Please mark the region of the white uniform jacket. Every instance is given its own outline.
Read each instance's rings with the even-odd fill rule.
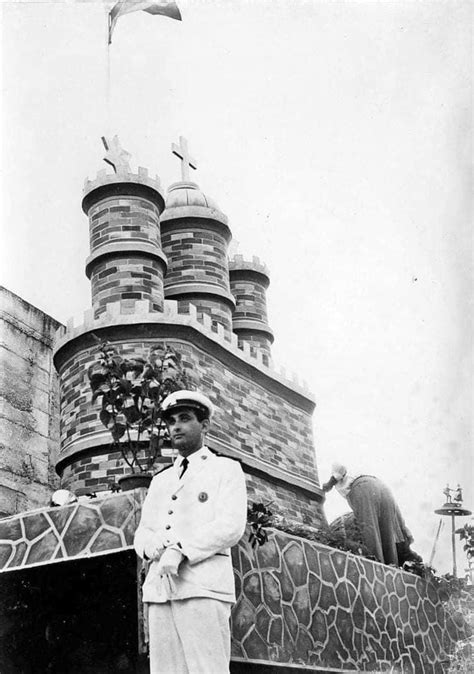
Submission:
[[[178,544],[185,558],[179,567],[178,576],[161,576],[156,573],[158,561],[152,561],[143,589],[143,601],[148,602],[161,602],[192,597],[210,597],[229,602],[235,602],[235,590],[230,547],[236,544],[243,535],[246,523],[247,503],[245,477],[238,461],[214,455],[206,446],[188,457],[190,464],[180,480],[179,476],[181,459],[177,459],[174,466],[159,473],[153,479],[143,505],[140,524],[135,534],[134,545],[137,554],[143,558],[145,546],[162,543],[166,546]]]

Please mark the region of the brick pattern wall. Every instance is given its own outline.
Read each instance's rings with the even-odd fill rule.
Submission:
[[[264,333],[248,330],[234,330],[238,336],[238,342],[239,348],[243,348],[244,343],[248,343],[250,346],[250,351],[252,356],[256,356],[257,352],[261,352],[263,354],[262,359],[264,364],[267,365],[271,362],[271,345],[270,340],[266,337]]]
[[[90,208],[89,213],[91,254],[93,254],[104,245],[116,243],[129,243],[129,250],[100,258],[91,265],[92,301],[96,318],[104,312],[107,304],[121,300],[133,307],[133,300],[150,300],[152,310],[163,311],[163,262],[143,253],[136,249],[136,244],[149,244],[157,253],[161,253],[159,209],[154,203],[143,198],[128,196],[126,197],[108,197],[100,200]]]
[[[162,234],[162,246],[168,260],[168,271],[166,277],[165,288],[173,285],[199,282],[214,285],[229,293],[229,278],[227,258],[227,240],[224,233],[220,234],[215,228],[208,229],[204,226],[188,220],[185,228],[179,228],[171,222],[163,223]]]
[[[246,475],[248,502],[269,504],[269,508],[273,514],[278,514],[295,521],[310,525],[316,527],[320,526],[322,522],[322,515],[321,506],[312,499],[301,491],[296,488],[292,488],[288,485],[276,484],[259,476]]]
[[[219,298],[210,299],[210,297],[196,296],[187,296],[178,300],[178,313],[188,313],[191,303],[197,310],[197,319],[201,321],[204,315],[210,316],[212,323],[212,329],[217,332],[217,326],[222,325],[226,334],[232,333],[232,313],[229,306],[226,302],[217,300]]]
[[[266,299],[266,286],[263,282],[263,277],[244,270],[230,270],[230,283],[231,291],[236,300],[236,308],[234,312],[234,319],[257,320],[268,325]]]
[[[198,307],[198,314],[209,314],[216,328],[218,324],[222,324],[227,334],[232,331],[232,310],[228,301],[199,292],[199,284],[211,285],[217,293],[221,292],[223,297],[230,297],[230,290],[227,254],[227,228],[219,233],[219,226],[208,228],[189,219],[184,229],[171,221],[163,224],[162,235],[162,246],[168,260],[168,268],[164,284],[166,297],[179,300],[185,309],[190,301]],[[185,285],[195,287],[197,294],[192,294],[189,288],[183,288],[183,295],[167,294],[167,290],[175,290]]]
[[[253,381],[251,377],[232,371],[214,355],[205,352],[189,342],[166,340],[168,344],[180,352],[185,366],[191,370],[195,384],[213,400],[217,409],[210,434],[210,438],[291,473],[312,480],[317,480],[312,432],[311,416],[300,408]],[[87,375],[87,368],[95,359],[96,347],[82,350],[65,362],[60,371],[61,391],[61,450],[70,452],[76,442],[89,438],[95,433],[105,431],[98,418],[99,406],[92,404]],[[137,340],[115,344],[121,356],[138,355],[146,357],[151,347],[162,340]],[[100,479],[107,478],[107,470],[119,468],[115,465],[99,466],[83,471],[91,476],[81,475],[76,468],[68,469],[69,476],[75,475],[78,480],[96,479],[95,471],[99,471]],[[110,452],[110,441],[108,435],[102,450],[105,456]],[[76,463],[78,459],[71,456],[70,463]],[[105,462],[117,460],[104,457]],[[97,446],[97,454],[102,452]]]
[[[250,343],[252,355],[260,350],[264,355],[263,360],[267,365],[271,357],[271,349],[272,339],[264,333],[249,328],[245,329],[238,325],[239,320],[256,321],[268,327],[266,292],[269,281],[268,276],[253,269],[247,261],[244,268],[239,268],[238,263],[230,261],[230,283],[231,291],[236,301],[236,305],[233,315],[233,330],[238,335],[240,347],[244,342]]]
[[[91,251],[96,250],[99,246],[116,241],[121,241],[129,239],[150,242],[160,248],[160,230],[159,211],[155,204],[142,198],[129,196],[125,197],[110,197],[101,200],[89,210],[90,232],[90,243]]]
[[[61,487],[73,490],[78,496],[92,492],[106,491],[122,476],[132,472],[125,462],[120,451],[109,451],[105,453],[99,450],[94,453],[75,460],[64,468],[61,478]],[[157,461],[153,472],[157,472],[160,463],[167,464],[172,460],[161,456]],[[139,452],[139,458],[144,460],[146,452]]]
[[[247,474],[246,476],[248,499],[249,503],[254,502],[271,503],[270,508],[274,514],[278,513],[293,520],[314,526],[318,526],[321,522],[321,508],[315,501],[296,488],[271,482],[263,477]],[[66,466],[63,472],[61,482],[62,487],[73,491],[77,496],[109,490],[121,476],[130,472],[124,463],[120,451],[103,454],[98,453],[78,460]],[[160,463],[168,465],[171,458],[159,458]]]
[[[91,275],[92,301],[96,318],[106,311],[107,305],[121,300],[123,307],[129,306],[130,314],[134,312],[136,300],[150,300],[150,310],[159,312],[163,311],[163,266],[161,262],[144,255],[131,253],[123,256],[116,256],[99,259],[95,265]]]

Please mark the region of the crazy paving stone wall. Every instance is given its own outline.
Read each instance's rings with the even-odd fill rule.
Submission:
[[[435,674],[448,671],[460,643],[468,639],[473,632],[468,622],[467,601],[462,604],[466,611],[454,610],[448,602],[443,601],[436,585],[421,578],[391,567],[279,532],[273,532],[265,545],[254,551],[245,540],[232,550],[237,591],[237,601],[232,614],[232,656],[234,660],[311,666],[346,671],[387,671],[406,674]],[[459,671],[472,672],[472,655],[469,644],[461,658]]]
[[[472,606],[472,595],[466,593],[459,598],[456,606],[445,598],[435,584],[397,569],[280,532],[270,530],[268,543],[254,550],[248,543],[248,531],[232,552],[236,585],[237,601],[232,612],[232,659],[236,661],[298,666],[303,664],[308,671],[330,668],[334,671],[388,671],[400,674],[436,674],[451,671],[470,672],[472,663],[472,654],[466,641],[472,633],[468,620]],[[145,490],[140,489],[122,494],[108,496],[0,520],[0,572],[20,571],[32,566],[98,556],[131,548],[134,532],[138,524]],[[460,666],[455,670],[449,670],[454,661]],[[134,570],[129,578],[137,579]]]
[[[30,566],[76,558],[96,556],[108,552],[131,548],[134,534],[139,522],[141,507],[145,494],[145,490],[135,490],[127,493],[94,500],[79,502],[60,507],[45,508],[40,511],[26,513],[16,517],[0,520],[0,571],[17,570]]]

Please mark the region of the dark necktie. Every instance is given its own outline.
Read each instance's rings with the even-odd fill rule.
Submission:
[[[179,478],[180,480],[187,469],[187,468],[189,464],[189,460],[185,457],[184,457],[181,463],[181,472],[179,476]]]

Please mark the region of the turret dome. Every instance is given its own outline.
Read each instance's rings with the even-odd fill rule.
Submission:
[[[196,183],[189,181],[181,181],[171,185],[168,189],[168,193],[166,199],[166,206],[162,216],[162,221],[178,218],[193,216],[211,219],[223,224],[227,225],[227,216],[220,209],[216,202],[202,192]]]
[[[172,208],[186,206],[197,206],[219,210],[217,203],[212,199],[204,194],[196,183],[192,182],[178,182],[171,185],[168,189],[168,195],[166,199],[166,208]]]

